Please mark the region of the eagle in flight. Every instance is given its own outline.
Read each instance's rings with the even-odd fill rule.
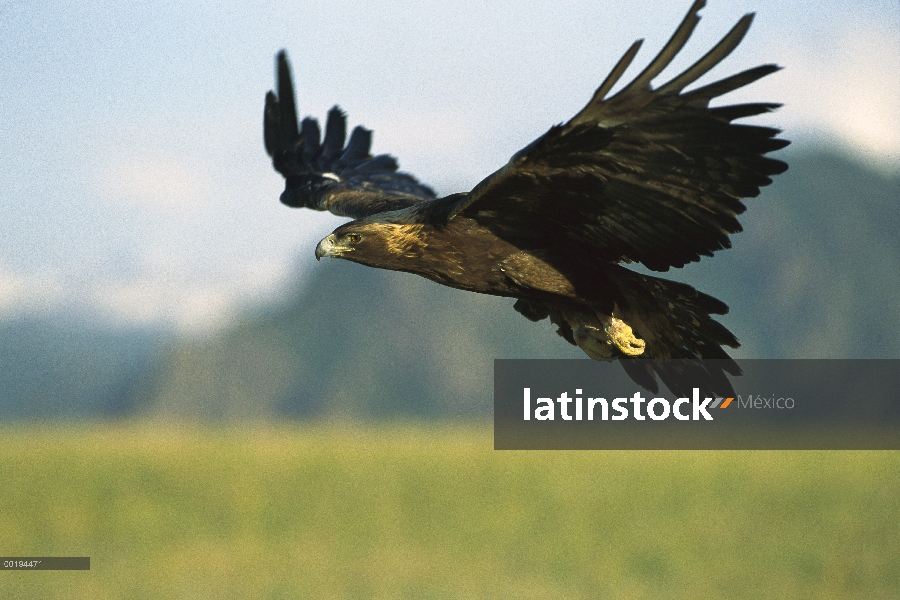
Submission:
[[[609,94],[638,52],[642,39],[630,47],[579,113],[566,123],[554,126],[468,192],[439,197],[410,174],[400,172],[394,156],[370,154],[372,131],[356,126],[345,145],[347,119],[337,106],[329,111],[323,140],[317,120],[307,117],[298,125],[290,68],[284,50],[277,55],[277,91],[267,93],[264,114],[265,148],[287,183],[280,200],[288,206],[324,210],[353,219],[317,243],[315,256],[340,258],[378,268],[414,273],[444,285],[473,292],[516,298],[514,309],[533,322],[549,318],[565,340],[580,347],[592,360],[619,360],[632,380],[656,393],[658,376],[675,394],[689,393],[692,386],[721,396],[734,392],[726,374],[742,373],[723,348],[740,346],[734,335],[711,316],[728,312],[724,303],[685,284],[637,273],[621,265],[637,262],[654,271],[668,271],[730,247],[729,235],[742,230],[736,217],[746,209],[740,199],[754,196],[788,165],[764,155],[789,145],[774,128],[732,123],[737,119],[766,113],[780,106],[769,102],[710,107],[710,101],[779,70],[769,63],[686,92],[686,88],[734,51],[750,27],[754,14],[746,14],[716,46],[681,74],[654,89],[650,84],[682,49],[698,22],[705,0],[696,0],[670,40],[644,70],[613,95]]]

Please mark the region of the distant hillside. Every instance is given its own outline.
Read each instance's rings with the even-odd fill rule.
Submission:
[[[413,275],[371,269],[343,261],[324,261],[290,305],[251,317],[218,338],[202,344],[181,346],[169,357],[168,370],[153,407],[155,414],[220,418],[286,416],[306,417],[336,415],[359,418],[404,414],[418,417],[489,414],[484,397],[485,383],[491,384],[493,357],[573,358],[581,353],[557,336],[549,323],[532,324],[512,310],[512,300],[465,293],[439,286]]]
[[[493,357],[582,358],[582,353],[559,338],[548,323],[531,324],[511,309],[512,301],[455,291],[411,275],[375,270],[342,261],[325,261],[318,266],[290,305],[246,317],[242,323],[203,345],[183,345],[170,354],[148,414],[216,419],[341,416],[361,418],[404,415],[419,417],[490,414]],[[900,209],[900,178],[885,178],[843,158],[829,154],[784,153],[792,167],[758,198],[747,200],[749,210],[742,219],[746,232],[734,237],[735,248],[687,268],[662,275],[687,282],[726,301],[733,309],[723,320],[744,343],[736,357],[835,357],[900,357]]]
[[[123,331],[103,328],[94,323],[81,322],[60,318],[46,319],[27,318],[0,323],[0,419],[17,418],[80,418],[128,416],[134,412],[136,405],[146,402],[152,390],[150,383],[155,380],[162,340],[161,335],[148,331]]]

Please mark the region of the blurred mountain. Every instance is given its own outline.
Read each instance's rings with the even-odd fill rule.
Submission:
[[[347,418],[487,416],[491,412],[492,358],[583,358],[581,351],[562,340],[548,322],[531,323],[513,311],[512,300],[455,291],[412,275],[369,269],[349,262],[329,260],[318,264],[284,304],[259,308],[209,340],[178,340],[167,346],[149,333],[114,334],[88,328],[65,328],[36,321],[0,327],[0,416],[57,416],[138,415],[163,418],[236,421],[281,418]],[[792,167],[758,198],[747,200],[748,212],[741,218],[746,232],[733,237],[734,248],[693,265],[660,275],[686,282],[725,301],[732,309],[722,320],[744,344],[733,355],[744,358],[900,358],[900,175],[884,176],[836,154],[789,151],[780,154]]]
[[[492,389],[493,357],[574,358],[580,353],[557,336],[549,323],[531,324],[512,309],[512,300],[465,293],[439,286],[414,275],[370,269],[346,261],[324,261],[288,305],[253,316],[213,340],[177,347],[169,358],[167,373],[150,412],[175,417],[254,419],[274,416],[367,418],[403,415],[415,417],[490,415],[484,392]]]
[[[103,327],[93,322],[80,321],[75,318],[58,316],[51,318],[22,318],[0,324],[0,419],[13,418],[81,418],[129,416],[139,404],[148,401],[160,362],[160,352],[163,336],[157,332],[146,330],[124,330]]]

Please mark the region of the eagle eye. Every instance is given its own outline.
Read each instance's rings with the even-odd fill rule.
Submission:
[[[359,234],[355,233],[350,233],[349,235],[348,233],[348,238],[349,242],[354,243],[352,244],[359,243],[363,237]]]

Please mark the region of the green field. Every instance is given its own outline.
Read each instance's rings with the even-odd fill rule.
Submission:
[[[248,431],[176,428],[157,425],[51,428],[0,428],[0,555],[91,556],[91,571],[0,572],[0,598],[566,598],[900,598],[900,452],[495,452],[490,427],[424,426],[256,428]]]

